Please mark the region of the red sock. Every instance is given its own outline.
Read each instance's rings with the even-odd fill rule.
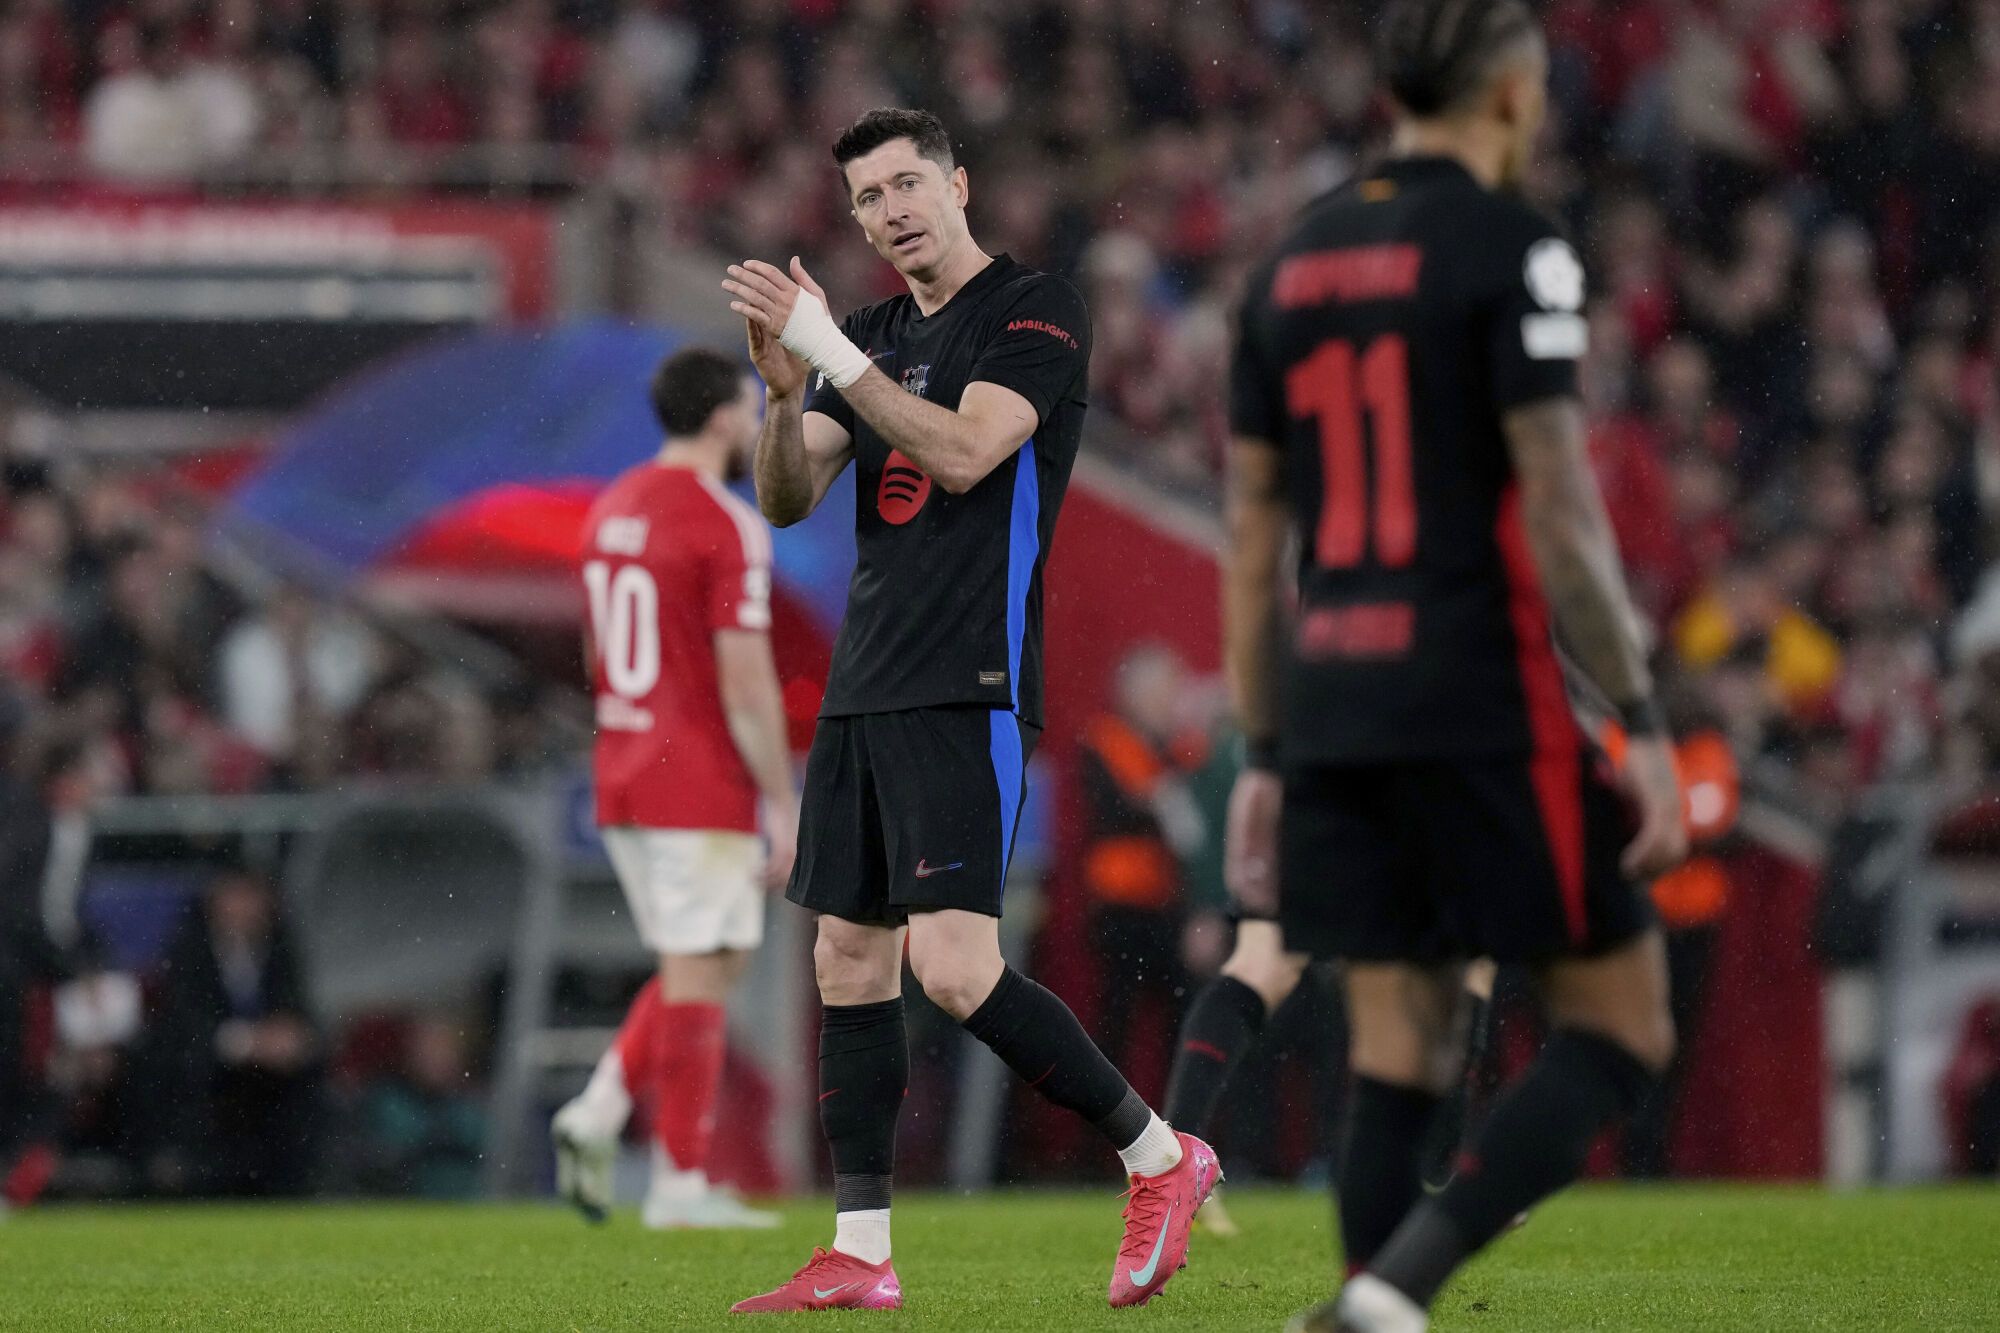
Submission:
[[[714,1125],[717,1096],[726,1048],[724,1006],[711,1003],[683,1003],[664,1006],[665,1020],[656,1069],[658,1110],[653,1124],[657,1140],[676,1169],[684,1171],[704,1169]]]
[[[619,1054],[625,1090],[635,1103],[647,1102],[654,1089],[659,1067],[659,1054],[664,1038],[668,1008],[661,999],[659,977],[651,975],[633,1000],[613,1042],[612,1049]]]

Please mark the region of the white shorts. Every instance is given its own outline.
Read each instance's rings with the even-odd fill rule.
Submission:
[[[722,949],[753,950],[762,940],[766,895],[761,882],[765,860],[763,841],[758,835],[727,831],[662,829],[621,826],[601,829],[602,838],[644,944],[656,954],[679,955],[706,954]]]

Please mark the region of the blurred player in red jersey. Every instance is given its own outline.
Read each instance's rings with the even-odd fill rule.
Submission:
[[[668,359],[653,377],[652,401],[667,438],[657,456],[623,474],[599,498],[586,520],[581,571],[590,604],[586,651],[596,704],[595,774],[598,826],[638,928],[659,962],[584,1091],[560,1110],[553,1122],[560,1192],[589,1217],[600,1220],[609,1206],[615,1145],[637,1099],[653,1104],[653,1176],[642,1214],[647,1227],[764,1227],[778,1221],[710,1188],[704,1171],[725,1047],[725,999],[762,937],[766,893],[787,883],[796,851],[797,809],[780,689],[769,642],[772,541],[762,517],[724,487],[743,472],[761,426],[761,389],[734,360],[712,351],[691,348]],[[760,796],[768,845],[758,835]]]

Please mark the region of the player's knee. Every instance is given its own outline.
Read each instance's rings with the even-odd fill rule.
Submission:
[[[971,1016],[990,993],[997,978],[991,969],[978,965],[978,960],[959,950],[932,949],[920,962],[916,952],[912,953],[912,967],[928,998],[937,1006],[961,1021]]]
[[[704,954],[680,955],[661,955],[659,959],[661,994],[670,1003],[722,1003],[747,966],[749,954],[740,950],[722,949]]]
[[[1425,1088],[1438,1093],[1448,1088],[1457,1073],[1461,1052],[1448,1028],[1415,1022],[1402,1013],[1353,1014],[1350,1029],[1350,1067],[1355,1074],[1398,1086]]]
[[[927,997],[935,1004],[956,1019],[962,1021],[974,1014],[991,989],[991,983],[980,989],[968,969],[946,966],[935,966],[917,975]]]
[[[1449,1065],[1443,1053],[1420,1041],[1399,1038],[1364,1041],[1357,1037],[1351,1044],[1349,1063],[1352,1074],[1391,1085],[1442,1091],[1449,1081],[1439,1073]]]
[[[893,994],[895,977],[885,979],[878,948],[872,942],[822,928],[814,944],[815,977],[823,1003],[838,1005],[866,1003],[885,998],[881,992],[888,986]]]
[[[913,973],[931,1001],[961,1021],[969,1017],[991,993],[1005,969],[993,921],[957,911],[914,915],[909,930],[909,961]]]
[[[1632,1032],[1621,1035],[1621,1042],[1634,1057],[1656,1074],[1664,1073],[1676,1053],[1678,1037],[1671,1015],[1664,1009],[1635,1025]]]
[[[971,1016],[991,993],[1004,968],[1004,963],[995,953],[989,958],[987,951],[948,941],[923,940],[913,937],[910,958],[912,970],[928,998],[937,1006],[961,1021]]]
[[[1305,965],[1303,958],[1278,951],[1271,952],[1255,951],[1233,955],[1223,968],[1224,974],[1250,987],[1264,1003],[1267,1013],[1274,1012],[1296,988],[1303,974]]]
[[[1675,1054],[1677,1035],[1671,1016],[1662,1005],[1656,1012],[1612,1015],[1592,1012],[1566,1013],[1552,1009],[1550,1017],[1554,1025],[1592,1033],[1617,1045],[1655,1074],[1664,1073]]]

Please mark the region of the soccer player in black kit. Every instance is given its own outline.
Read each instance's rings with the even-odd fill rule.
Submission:
[[[1172,1130],[1138,1097],[1058,997],[1004,964],[997,939],[1002,890],[1024,789],[1024,765],[1042,725],[1042,570],[1081,434],[1091,329],[1082,298],[1068,282],[980,250],[966,230],[967,180],[941,123],[925,111],[875,110],[842,133],[832,150],[853,214],[874,248],[904,276],[910,291],[833,321],[821,291],[795,257],[788,272],[757,260],[731,266],[725,286],[746,323],[752,359],[766,383],[766,417],[754,467],[761,510],[780,527],[807,517],[845,466],[856,467],[857,560],[805,780],[791,900],[819,914],[814,963],[822,1001],[820,1118],[835,1170],[836,1238],[781,1287],[733,1307],[740,1313],[901,1306],[901,1286],[890,1261],[889,1220],[894,1132],[909,1070],[901,988],[904,947],[924,992],[1050,1100],[1084,1115],[1118,1152],[1131,1178],[1122,1242],[1108,1292],[1112,1306],[1143,1305],[1184,1263],[1191,1220],[1221,1174],[1208,1144]]]
[[[1397,116],[1390,158],[1312,206],[1248,284],[1233,368],[1226,624],[1228,663],[1253,761],[1232,796],[1227,873],[1245,898],[1268,897],[1274,875],[1286,948],[1344,960],[1351,1033],[1352,1102],[1337,1188],[1349,1278],[1337,1300],[1299,1317],[1295,1329],[1395,1333],[1426,1328],[1429,1304],[1452,1272],[1533,1203],[1574,1179],[1596,1134],[1638,1103],[1673,1047],[1662,945],[1639,884],[1685,854],[1679,789],[1614,544],[1587,460],[1575,366],[1585,344],[1583,268],[1555,227],[1513,195],[1544,115],[1548,55],[1524,0],[1392,0],[1381,22],[1377,54]],[[1463,964],[1481,956],[1531,967],[1552,1029],[1537,1062],[1495,1102],[1442,1191],[1423,1196],[1419,1163],[1427,1123],[1453,1070],[1453,1011]],[[1576,664],[1614,706],[1634,742],[1614,789],[1571,713],[1550,621]],[[1281,622],[1280,562],[1294,528],[1301,543],[1296,616]]]

